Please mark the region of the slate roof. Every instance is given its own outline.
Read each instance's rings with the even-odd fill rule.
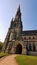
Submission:
[[[37,35],[37,30],[30,30],[28,31],[23,31],[20,33],[24,36],[25,35]]]

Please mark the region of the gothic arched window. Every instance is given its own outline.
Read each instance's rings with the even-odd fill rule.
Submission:
[[[28,38],[31,39],[31,37]]]
[[[26,40],[26,37],[24,37],[24,40]]]
[[[33,39],[35,39],[34,36]]]
[[[30,43],[29,46],[29,51],[32,51],[32,48]]]
[[[33,51],[37,50],[35,48],[35,44],[33,42]]]

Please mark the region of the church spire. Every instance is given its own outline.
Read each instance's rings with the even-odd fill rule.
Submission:
[[[20,4],[17,10],[16,15],[16,16],[19,15],[20,16],[21,15],[20,6]]]
[[[19,21],[20,20],[21,22],[21,16],[20,5],[19,6],[17,10],[16,15],[14,21],[16,20]]]

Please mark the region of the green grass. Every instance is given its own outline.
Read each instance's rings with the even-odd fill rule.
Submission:
[[[16,58],[15,58],[19,65],[37,65],[37,56],[33,56],[21,55],[17,55]]]
[[[0,54],[0,58],[1,58],[8,55],[8,53],[1,52]]]

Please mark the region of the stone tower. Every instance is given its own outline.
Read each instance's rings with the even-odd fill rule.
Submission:
[[[21,15],[20,6],[19,6],[16,13],[15,18],[11,20],[11,23],[6,36],[2,50],[3,51],[8,53],[17,54],[27,54],[30,55],[28,54],[33,55],[37,55],[37,30],[33,30],[25,31],[22,30],[23,27],[22,26]]]
[[[12,46],[15,40],[18,40],[19,36],[20,37],[22,30],[22,25],[21,16],[20,5],[17,10],[15,18],[11,20],[10,29],[9,27],[8,32],[5,39],[4,45],[2,49],[4,52],[10,52],[12,48]],[[14,52],[14,51],[13,50],[13,52]]]

